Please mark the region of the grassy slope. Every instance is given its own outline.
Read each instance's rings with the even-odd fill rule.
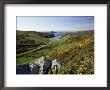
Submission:
[[[56,58],[63,64],[63,66],[60,72],[58,73],[63,74],[73,74],[71,73],[78,74],[93,74],[94,72],[94,32],[92,31],[86,31],[82,32],[78,32],[74,34],[69,35],[71,34],[66,35],[62,38],[63,44],[57,47],[56,47],[48,54],[51,59]]]
[[[19,64],[29,62],[33,60],[35,60],[41,56],[49,56],[50,59],[52,59],[56,58],[61,62],[63,66],[60,72],[58,73],[61,74],[74,74],[72,73],[77,74],[93,74],[94,72],[94,31],[82,31],[84,32],[79,32],[71,34],[64,35],[61,39],[60,41],[53,41],[49,43],[49,46],[51,46],[44,49],[28,54],[24,55],[20,57],[17,57],[17,64]]]
[[[49,40],[46,38],[49,37],[54,36],[50,33],[46,32],[47,33],[43,33],[32,31],[18,31],[17,29],[16,34],[16,38],[17,36],[16,40],[16,44],[17,48],[16,47],[17,51],[16,52],[17,54],[32,50],[33,49],[34,49],[40,45],[43,45],[48,44]]]

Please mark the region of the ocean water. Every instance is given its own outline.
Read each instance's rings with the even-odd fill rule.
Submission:
[[[53,34],[56,36],[48,39],[53,40],[59,40],[60,38],[61,37],[66,34],[71,33],[73,32],[54,32]]]

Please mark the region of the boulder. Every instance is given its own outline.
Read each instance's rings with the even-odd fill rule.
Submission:
[[[29,64],[31,69],[31,74],[39,74],[39,68],[41,68],[37,65],[36,64],[35,62],[32,62]]]
[[[61,65],[57,60],[58,59],[54,59],[52,62],[52,67],[51,65],[52,70],[52,73],[55,74],[56,74],[60,71]]]
[[[37,60],[34,62],[40,67],[39,72],[41,74],[48,74],[49,69],[50,69],[52,64],[51,60],[50,60],[46,57],[43,56],[41,57]]]
[[[51,68],[52,64],[52,61],[46,58],[45,60],[44,58],[45,63],[44,61],[44,66],[42,66],[48,69]]]
[[[31,74],[31,69],[29,65],[30,64],[24,64],[20,65],[17,65],[16,70],[16,74]]]
[[[30,62],[31,63],[26,64],[18,65],[16,71],[17,74],[48,74],[48,73],[51,68],[52,74],[57,74],[59,71],[61,67],[61,64],[57,61],[59,60],[55,59],[52,61],[50,60],[46,57],[43,56],[38,59],[38,60]]]

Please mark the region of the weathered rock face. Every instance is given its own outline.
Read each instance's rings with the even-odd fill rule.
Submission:
[[[35,64],[37,63],[33,62],[29,64],[31,69],[31,74],[39,74],[39,68],[41,68],[37,65]]]
[[[41,67],[43,67],[44,63],[45,63],[45,59],[47,58],[44,57],[40,57],[39,59],[34,62]]]
[[[57,74],[59,71],[61,67],[61,64],[56,60],[58,59],[54,59],[52,62],[52,68],[51,66],[52,72],[53,74]]]
[[[18,65],[17,68],[17,72],[15,73],[20,74],[48,74],[48,73],[51,68],[52,74],[57,74],[59,71],[61,67],[61,64],[56,60],[58,59],[54,59],[53,61],[48,59],[47,57],[40,57],[39,59],[28,64]]]
[[[51,68],[52,62],[51,60],[47,59],[44,60],[45,62],[43,67],[47,69]]]
[[[23,65],[18,65],[16,68],[16,74],[31,74],[31,69],[29,65],[30,64],[21,64]]]
[[[35,62],[40,68],[39,73],[42,74],[48,74],[49,69],[50,69],[52,64],[51,60],[50,60],[45,57],[41,57],[36,61]]]

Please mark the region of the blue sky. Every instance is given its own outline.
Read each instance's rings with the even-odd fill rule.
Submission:
[[[43,32],[48,31],[75,31],[90,30],[94,30],[94,16],[17,16],[17,28],[16,28],[17,30],[28,31],[38,31],[40,32],[45,31]]]

